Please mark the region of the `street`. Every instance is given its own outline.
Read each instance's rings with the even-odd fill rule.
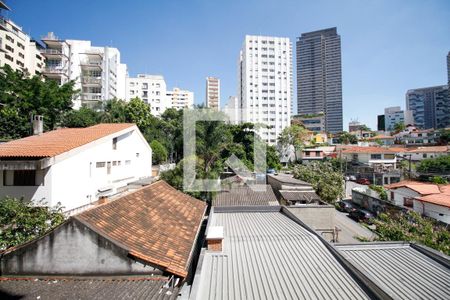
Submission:
[[[354,237],[359,236],[369,239],[373,239],[377,235],[360,224],[349,218],[347,213],[340,212],[336,210],[335,213],[335,222],[336,226],[341,230],[338,234],[338,243],[359,243],[360,241]]]

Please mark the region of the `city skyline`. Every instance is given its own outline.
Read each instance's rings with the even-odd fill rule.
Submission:
[[[178,3],[136,3],[124,12],[119,4],[109,3],[105,14],[90,13],[106,8],[104,3],[89,3],[90,10],[82,10],[84,22],[80,22],[79,14],[53,14],[51,18],[33,18],[33,11],[49,11],[61,4],[51,1],[26,3],[22,2],[7,1],[13,11],[6,14],[35,39],[39,39],[49,31],[53,31],[62,38],[92,40],[93,44],[105,45],[118,48],[121,52],[123,62],[127,64],[131,77],[140,73],[164,75],[169,86],[177,86],[194,91],[196,104],[203,103],[205,98],[204,78],[213,74],[221,79],[221,99],[236,95],[237,77],[235,67],[244,34],[257,34],[288,37],[294,40],[302,33],[336,26],[342,39],[342,60],[344,129],[351,119],[357,119],[373,128],[376,126],[376,115],[382,113],[385,107],[398,106],[405,108],[405,92],[410,89],[446,84],[447,79],[446,58],[450,46],[450,42],[442,37],[449,36],[450,5],[444,1],[435,1],[423,6],[420,2],[396,3],[381,2],[360,4],[351,2],[322,4],[298,3],[291,1],[282,3],[260,2],[249,2],[242,5],[234,2],[222,7],[214,3],[195,1],[188,8]],[[67,11],[75,11],[88,3],[66,3]],[[383,23],[375,23],[374,16],[383,14]],[[235,15],[232,27],[228,16],[231,12]],[[208,12],[220,9],[220,13],[211,17]],[[421,17],[431,21],[423,23],[414,21]],[[214,26],[205,26],[214,21]]]

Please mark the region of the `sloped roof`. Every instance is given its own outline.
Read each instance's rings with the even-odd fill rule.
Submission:
[[[177,190],[163,181],[158,181],[133,193],[124,196],[116,200],[80,213],[74,217],[92,230],[129,252],[131,256],[153,265],[159,266],[176,275],[185,278],[187,274],[191,256],[206,207],[204,202],[191,197]]]
[[[59,129],[47,132],[40,135],[36,135],[8,142],[0,145],[0,157],[24,157],[35,158],[52,157],[61,154],[99,139],[123,130],[135,126],[134,124],[124,123],[120,123],[110,124],[104,123],[85,128],[67,128]]]
[[[103,277],[99,278],[67,277],[62,278],[60,277],[53,278],[49,277],[41,278],[8,278],[4,277],[0,279],[0,294],[6,299],[21,299],[25,300],[32,299],[157,299],[162,300],[177,299],[179,287],[163,287],[168,281],[168,277]]]
[[[249,186],[245,185],[243,186],[236,186],[232,187],[229,191],[220,191],[217,195],[213,200],[213,206],[251,206],[255,205],[257,206],[278,205],[278,201],[270,185],[266,185],[264,191],[256,191],[252,190]]]
[[[385,186],[389,189],[394,189],[404,187],[411,188],[409,189],[413,190],[422,195],[437,194],[441,193],[439,186],[437,184],[420,182],[416,181],[406,180],[396,183]]]
[[[450,194],[446,194],[442,193],[443,194],[432,194],[425,196],[417,198],[417,199],[421,201],[430,203],[435,204],[441,206],[449,207],[450,209]]]
[[[314,190],[310,191],[300,191],[302,190],[297,191],[293,190],[280,190],[280,193],[283,198],[288,201],[304,201],[321,200],[319,196],[316,194]]]
[[[395,153],[397,152],[393,149],[380,147],[372,147],[354,146],[349,146],[351,147],[347,147],[342,150],[342,153]]]
[[[342,254],[351,264],[362,272],[378,286],[394,299],[450,299],[450,273],[447,267],[429,256],[430,251],[426,248],[416,245],[399,242],[376,242],[374,243],[363,243],[351,245],[335,245]],[[450,263],[448,256],[442,255],[443,259]]]
[[[407,152],[410,153],[435,153],[439,152],[441,153],[445,153],[449,151],[449,148],[446,146],[430,146],[426,147],[420,147],[408,150]]]

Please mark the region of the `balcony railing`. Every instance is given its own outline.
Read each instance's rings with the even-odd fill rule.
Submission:
[[[82,79],[82,83],[85,84],[91,84],[100,85],[102,83],[101,78],[89,77],[83,77]]]
[[[45,55],[45,54],[52,55],[65,55],[65,54],[62,50],[58,49],[41,49],[41,53]]]
[[[82,60],[84,61],[81,61],[80,65],[83,67],[93,67],[100,68],[101,70],[102,66],[102,62],[100,61]]]
[[[101,97],[101,93],[88,93],[86,92],[81,94],[81,100],[84,101],[98,101],[102,99]]]

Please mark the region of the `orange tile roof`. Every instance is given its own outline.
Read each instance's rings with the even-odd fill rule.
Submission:
[[[378,147],[369,147],[355,146],[351,146],[349,147],[345,147],[342,152],[345,153],[395,153],[397,152],[388,148]]]
[[[394,189],[404,187],[411,188],[409,189],[413,190],[422,195],[439,194],[441,193],[439,186],[437,184],[420,182],[416,181],[406,180],[402,181],[400,181],[400,182],[385,186],[386,188],[390,189]]]
[[[41,135],[36,135],[8,142],[0,145],[0,157],[28,157],[32,158],[51,157],[58,155],[76,148],[94,141],[101,138],[123,130],[136,125],[133,124],[123,123],[108,124],[104,123],[86,128],[67,128],[59,129],[44,133]]]
[[[425,196],[419,198],[415,198],[421,201],[430,203],[442,206],[449,207],[450,209],[450,194],[433,194]]]
[[[155,265],[181,277],[187,277],[191,256],[206,208],[205,202],[193,198],[177,190],[162,180],[148,186],[113,201],[78,214],[74,218],[127,251],[132,256],[150,264]]]
[[[449,148],[446,146],[430,146],[428,147],[420,147],[413,149],[408,150],[407,152],[416,153],[422,153],[439,152],[444,152],[444,153],[449,151]]]

